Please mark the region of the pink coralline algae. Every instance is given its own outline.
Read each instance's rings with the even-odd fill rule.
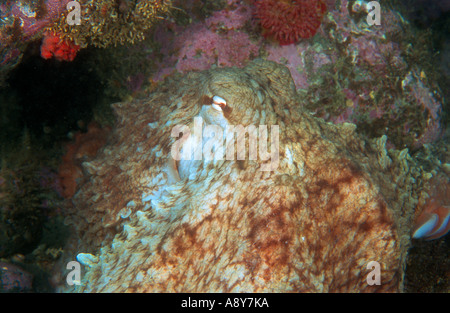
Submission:
[[[245,5],[241,5],[237,6],[235,2],[240,1],[230,1],[230,5],[235,9],[228,8],[224,10],[216,12],[210,17],[203,22],[196,22],[185,28],[169,24],[164,24],[158,28],[155,37],[155,41],[161,45],[161,52],[164,56],[159,66],[157,73],[153,76],[153,81],[159,81],[175,70],[182,73],[194,70],[205,70],[212,66],[225,67],[232,66],[243,67],[250,60],[258,56],[259,52],[259,46],[257,41],[252,40],[248,34],[242,30],[246,22],[251,16],[249,7]],[[167,31],[170,27],[171,32]]]
[[[290,45],[279,47],[273,45],[269,45],[265,48],[268,54],[267,59],[287,66],[295,82],[296,88],[306,89],[308,87],[307,76],[302,56],[302,52],[305,50],[308,45],[306,44],[300,44],[298,45]]]
[[[235,30],[240,29],[245,26],[245,24],[250,22],[251,18],[251,8],[238,0],[232,0],[228,1],[228,5],[227,9],[222,10],[214,12],[211,17],[208,17],[205,21],[206,26],[211,29],[218,29]]]
[[[281,47],[270,44],[266,44],[264,47],[267,54],[266,59],[282,64],[288,67],[293,78],[297,89],[307,89],[310,83],[309,74],[305,62],[305,56],[310,55],[313,57],[309,60],[312,64],[311,71],[317,72],[322,66],[330,63],[333,61],[332,57],[324,53],[316,53],[314,49],[318,46],[313,46],[309,43],[303,42],[296,45],[281,46]]]
[[[240,67],[244,66],[246,61],[258,54],[258,47],[251,43],[248,34],[235,31],[231,31],[224,35],[220,35],[207,29],[194,29],[192,35],[182,39],[183,45],[179,53],[179,58],[176,65],[176,69],[180,72],[184,73],[188,71],[208,69],[211,65],[215,64],[220,67],[236,66]]]
[[[41,12],[32,10],[27,2],[28,1],[14,1],[12,5],[2,4],[0,7],[2,14],[6,15],[10,19],[15,20],[19,20],[22,40],[26,41],[41,31],[61,13],[66,9],[66,5],[71,0],[47,0],[42,5]]]

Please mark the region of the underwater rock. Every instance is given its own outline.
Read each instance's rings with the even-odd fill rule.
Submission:
[[[73,208],[67,221],[76,231],[67,260],[74,260],[81,253],[93,255],[83,273],[81,285],[66,288],[87,292],[363,292],[402,290],[406,252],[410,243],[412,220],[425,173],[405,151],[386,150],[386,136],[368,141],[358,135],[353,124],[332,125],[305,112],[288,69],[282,65],[257,59],[244,68],[224,68],[173,76],[162,84],[148,98],[113,104],[117,117],[117,124],[107,144],[94,160],[85,163],[84,168],[90,177],[73,198]],[[215,146],[214,159],[185,160],[173,161],[171,150],[177,146],[183,154],[198,137],[179,142],[177,126],[184,125],[193,129],[200,124],[203,128],[202,148],[209,152],[211,142],[205,133],[217,125],[223,128],[241,125],[251,132],[252,124],[260,139],[242,144],[237,138],[237,149],[223,160],[218,157],[219,146]],[[245,155],[244,161],[238,159],[239,153],[250,151],[258,141],[259,151],[256,158]],[[379,264],[380,282],[373,285],[373,264]],[[213,144],[227,137],[216,126]],[[268,138],[270,153],[262,149]],[[226,141],[226,148],[234,147],[234,143]],[[264,124],[271,131],[264,133]]]
[[[31,291],[32,287],[33,276],[18,266],[8,263],[0,262],[0,292],[27,292]]]

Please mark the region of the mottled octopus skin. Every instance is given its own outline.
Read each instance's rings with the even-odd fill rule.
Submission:
[[[234,68],[216,69],[172,77],[146,98],[113,105],[117,116],[117,124],[107,145],[94,161],[83,164],[90,177],[73,199],[74,207],[68,220],[77,233],[68,260],[74,260],[79,252],[95,255],[85,265],[81,285],[72,287],[77,291],[92,292],[353,292],[398,291],[402,289],[404,265],[416,199],[423,173],[413,163],[406,150],[386,152],[386,136],[372,141],[364,140],[357,135],[353,124],[333,125],[304,112],[287,67],[268,61],[256,60],[243,69]],[[171,147],[177,138],[169,136],[175,124],[190,124],[214,95],[224,98],[229,108],[224,121],[234,125],[280,125],[280,164],[274,171],[260,171],[261,160],[202,162],[195,176],[176,182],[167,175]],[[371,260],[381,264],[381,285],[368,285],[366,278],[371,269],[365,268]]]

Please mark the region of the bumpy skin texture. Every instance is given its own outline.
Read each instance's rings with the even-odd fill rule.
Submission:
[[[392,151],[388,154],[385,148],[386,137],[368,143],[357,136],[353,124],[331,125],[304,112],[287,68],[269,61],[255,60],[243,69],[232,68],[211,70],[169,79],[146,99],[113,105],[118,117],[118,123],[106,147],[96,160],[83,165],[91,177],[74,198],[74,208],[69,221],[77,230],[76,244],[69,259],[74,260],[78,252],[96,255],[85,262],[87,271],[76,290],[91,292],[297,292],[398,291],[402,285],[405,253],[409,243],[409,229],[422,175],[406,152]],[[206,121],[236,125],[280,125],[280,164],[274,171],[260,171],[261,165],[268,162],[257,160],[180,163],[178,169],[189,173],[176,183],[168,167],[171,158],[170,149],[176,138],[171,138],[171,129],[178,124],[192,125],[193,118],[201,114]],[[381,285],[368,286],[366,279],[369,271],[366,267],[371,260],[381,264]],[[229,108],[225,113],[214,110],[206,100],[216,95],[225,99]]]

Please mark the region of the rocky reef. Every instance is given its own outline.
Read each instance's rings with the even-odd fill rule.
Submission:
[[[426,197],[430,175],[410,157],[407,150],[387,150],[385,136],[370,141],[355,133],[355,124],[344,123],[335,125],[313,116],[302,108],[303,99],[297,91],[288,68],[273,62],[256,59],[243,68],[219,68],[170,77],[145,98],[113,104],[118,121],[106,144],[94,160],[83,163],[83,169],[89,177],[72,199],[73,206],[66,221],[74,228],[74,235],[66,252],[65,261],[77,260],[84,265],[81,284],[72,286],[62,285],[63,291],[108,292],[353,292],[402,291],[405,261],[418,199]],[[177,126],[197,127],[199,118],[202,123],[204,140],[215,124],[215,143],[223,139],[218,129],[241,125],[249,131],[240,138],[250,138],[242,145],[237,138],[237,150],[225,159],[218,157],[220,149],[203,144],[202,151],[213,151],[214,158],[174,160],[171,153],[179,140]],[[260,140],[258,158],[238,158],[241,151],[252,151],[251,133],[252,125]],[[371,261],[380,263],[381,284],[368,284]],[[269,137],[270,158],[260,148]],[[270,136],[261,131],[263,124],[270,128]],[[234,143],[226,140],[227,151]],[[182,141],[181,150],[188,148],[187,143]]]
[[[80,24],[68,25],[66,21],[68,17],[69,11],[65,11],[61,16],[49,29],[59,34],[62,39],[68,39],[83,47],[90,45],[101,47],[142,41],[145,37],[145,32],[155,25],[155,21],[162,20],[167,15],[171,8],[171,0],[133,1],[116,1],[106,0],[94,1],[89,0],[85,1],[80,1]]]

